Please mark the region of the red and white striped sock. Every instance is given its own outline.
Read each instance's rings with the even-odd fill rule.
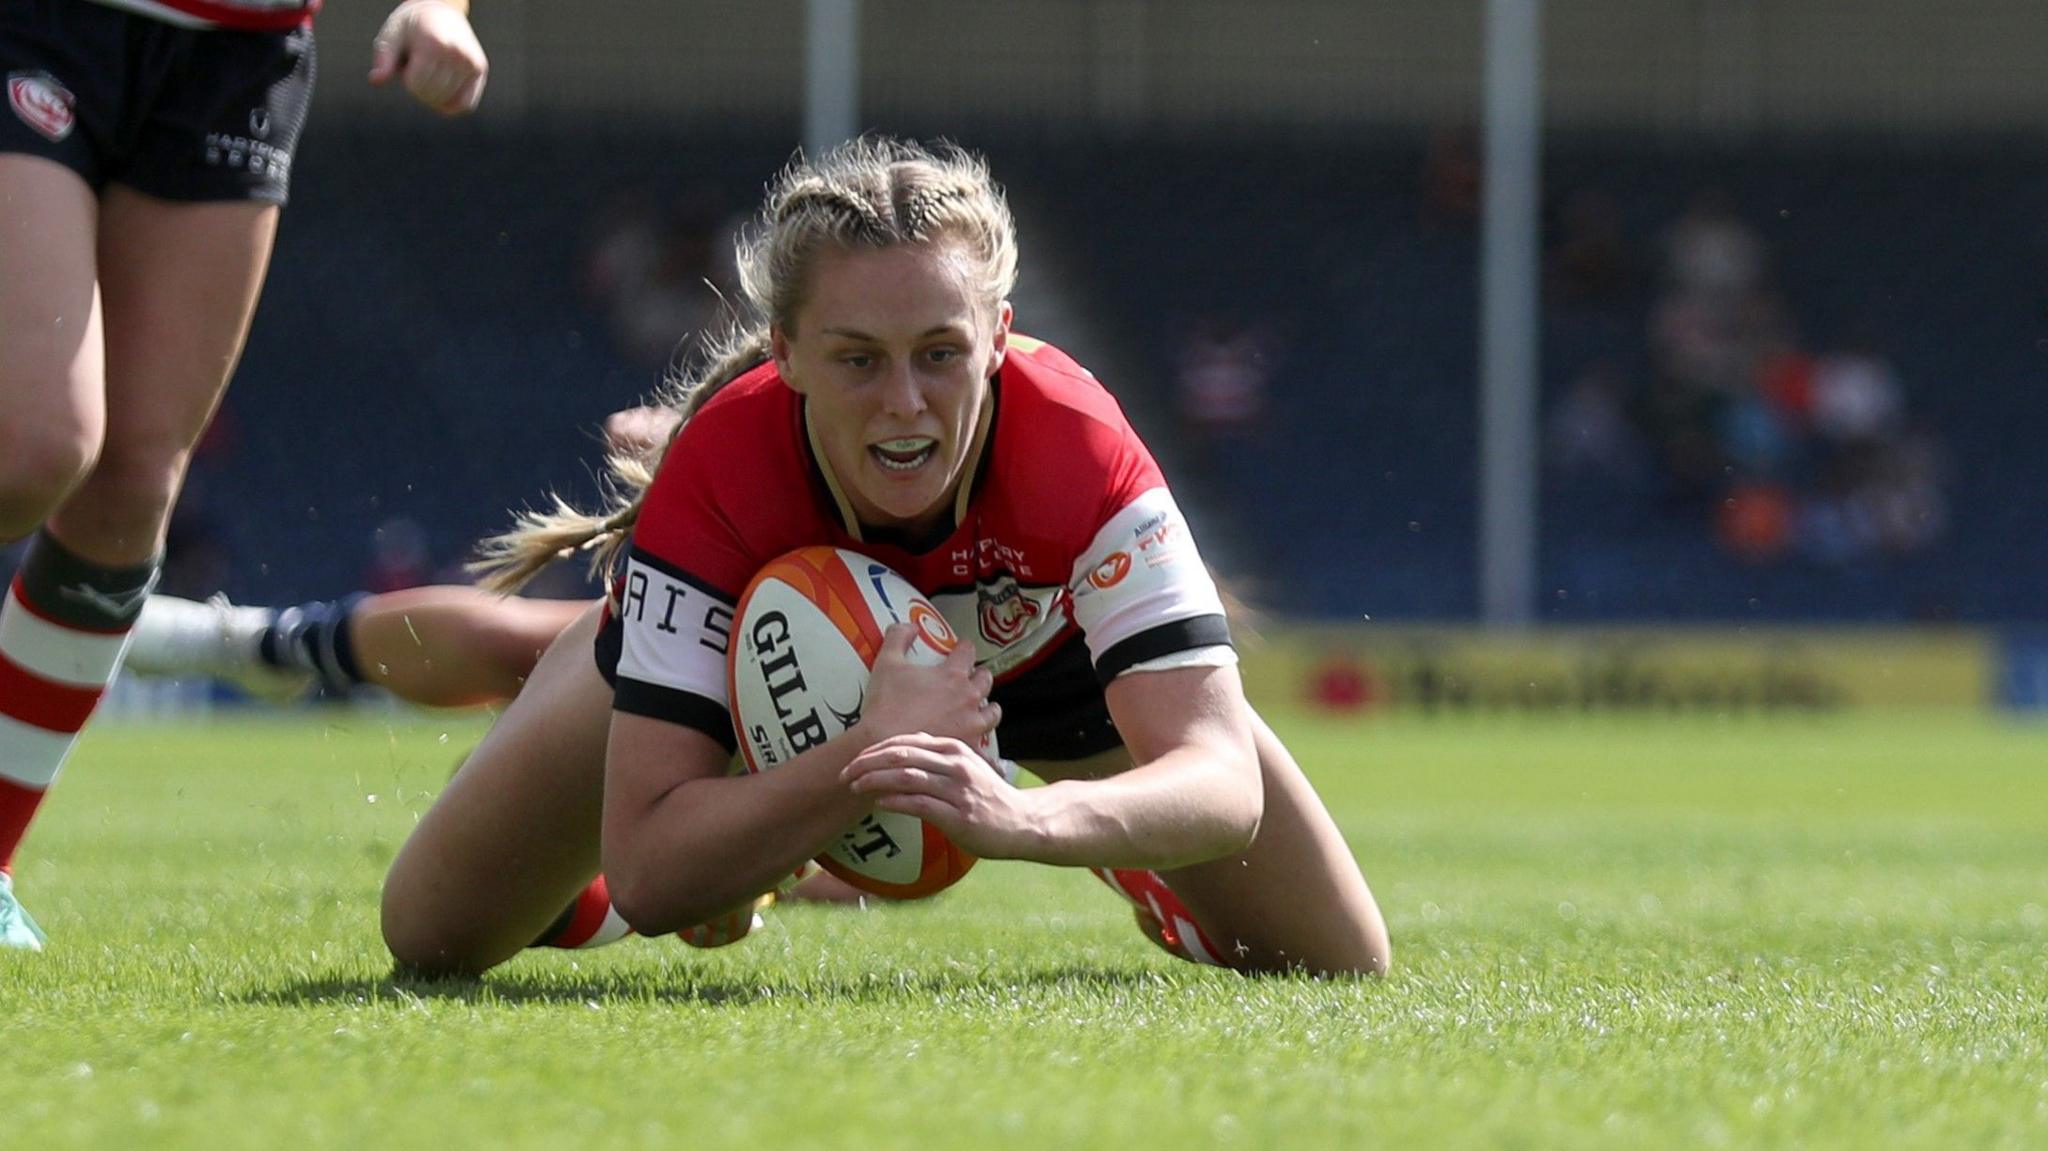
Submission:
[[[604,876],[599,876],[586,887],[555,922],[530,946],[537,948],[584,949],[605,946],[633,934],[632,929],[612,906]]]
[[[585,949],[602,947],[637,933],[612,906],[604,876],[595,878],[531,947],[562,949]],[[760,912],[774,900],[765,895],[734,911],[676,933],[676,937],[692,947],[709,950],[737,942],[762,926]]]
[[[1192,913],[1156,871],[1133,869],[1089,868],[1092,873],[1133,905],[1141,929],[1154,943],[1178,958],[1197,963],[1222,967],[1233,966],[1224,959],[1226,952],[1213,941],[1196,922]]]
[[[112,570],[83,560],[45,532],[37,534],[0,607],[0,871],[11,872],[14,854],[34,814],[119,665],[129,631],[155,581],[157,564]]]

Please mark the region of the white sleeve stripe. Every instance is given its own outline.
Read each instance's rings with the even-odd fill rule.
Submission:
[[[684,692],[699,696],[722,708],[727,704],[726,662],[735,608],[723,598],[647,562],[642,556],[629,557],[616,610],[622,631],[617,673],[620,684],[633,680],[653,688]]]
[[[1234,647],[1219,644],[1187,649],[1132,664],[1120,674],[1126,674],[1199,668],[1236,666],[1239,660]]]
[[[1171,493],[1161,486],[1141,493],[1098,530],[1088,550],[1077,559],[1071,584],[1074,617],[1086,636],[1099,671],[1111,676],[1129,663],[1111,666],[1107,656],[1122,643],[1165,625],[1215,616],[1220,624],[1224,607]],[[1227,632],[1204,643],[1227,642]]]

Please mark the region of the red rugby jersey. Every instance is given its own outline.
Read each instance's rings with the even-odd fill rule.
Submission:
[[[230,29],[244,31],[286,31],[311,22],[323,0],[95,0],[100,3],[184,27]]]
[[[801,546],[845,547],[889,565],[931,598],[959,634],[974,638],[979,663],[990,668],[1010,699],[1072,699],[1077,687],[1100,698],[1100,686],[1140,662],[1229,641],[1219,595],[1155,463],[1108,392],[1083,368],[1052,346],[1014,334],[993,390],[993,412],[949,534],[917,545],[876,536],[858,524],[806,434],[803,399],[766,363],[727,385],[684,426],[646,497],[621,574],[613,643],[600,644],[600,663],[614,657],[618,709],[694,726],[731,745],[724,660],[735,606],[751,577],[771,559]],[[1085,640],[1088,659],[1052,658],[1077,637]],[[1029,680],[1078,675],[1094,684],[1029,684]]]

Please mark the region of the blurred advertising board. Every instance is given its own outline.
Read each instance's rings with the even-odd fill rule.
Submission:
[[[2008,632],[2003,638],[2001,698],[2006,707],[2016,710],[2033,711],[2048,710],[2048,629],[2033,629]]]
[[[1821,712],[1859,708],[1938,707],[1986,708],[2013,694],[1999,638],[1987,630],[1941,628],[1540,628],[1521,633],[1399,625],[1321,627],[1269,625],[1240,648],[1250,698],[1337,711],[1396,709],[1429,712],[1565,711],[1631,713]],[[2048,637],[2043,637],[2036,688],[2048,697]]]

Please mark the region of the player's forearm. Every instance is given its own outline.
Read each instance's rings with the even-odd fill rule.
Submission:
[[[864,744],[844,735],[766,773],[689,781],[667,792],[624,833],[606,835],[603,862],[613,897],[622,916],[642,934],[668,933],[702,922],[775,887],[870,810],[869,802],[850,793],[837,775]]]
[[[1042,805],[1039,834],[1022,857],[1055,865],[1166,869],[1195,864],[1245,850],[1255,836],[1263,810],[1263,794],[1255,765],[1234,764],[1205,749],[1185,747],[1123,773],[1100,780],[1068,780],[1046,786],[1035,796]]]

